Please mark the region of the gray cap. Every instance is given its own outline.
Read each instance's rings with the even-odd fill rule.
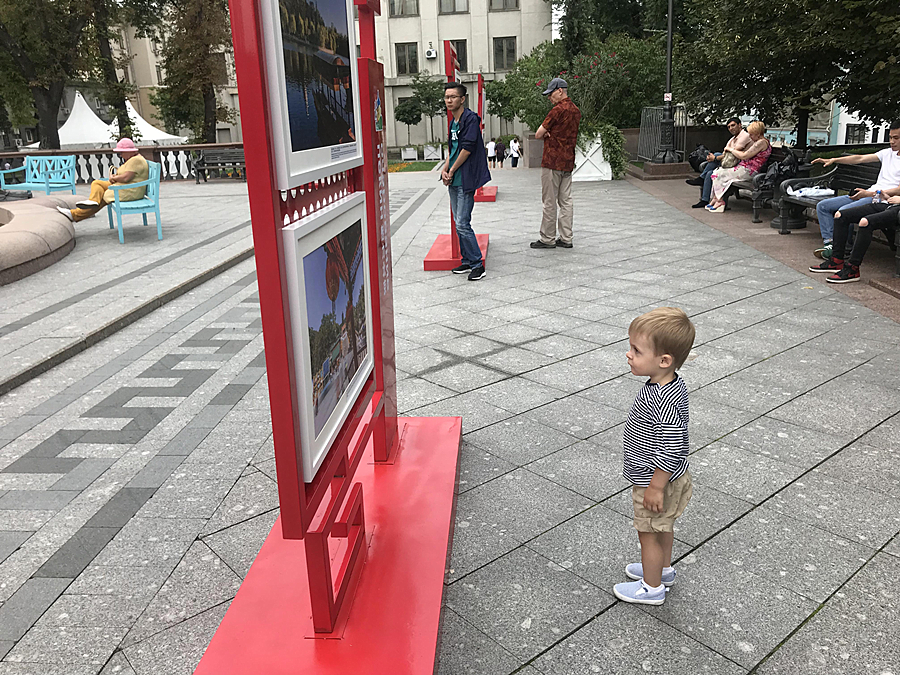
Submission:
[[[564,79],[556,77],[552,79],[549,84],[547,88],[543,93],[543,95],[548,95],[552,92],[557,89],[567,89],[568,87],[567,83]]]

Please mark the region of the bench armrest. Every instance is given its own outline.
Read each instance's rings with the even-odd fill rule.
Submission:
[[[148,179],[148,180],[135,183],[111,184],[108,189],[114,190],[115,204],[120,204],[119,190],[127,188],[131,188],[144,186],[148,186],[156,182]]]
[[[0,170],[0,174],[6,174],[24,171],[26,167],[23,164],[23,166],[6,170]]]
[[[801,187],[809,187],[828,184],[838,170],[836,168],[818,177],[800,177],[786,180],[777,186],[776,194],[779,198],[787,195],[787,190],[790,186],[795,189]]]

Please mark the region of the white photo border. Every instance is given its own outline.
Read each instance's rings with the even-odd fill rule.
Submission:
[[[305,483],[311,482],[340,431],[374,367],[373,319],[369,270],[368,236],[366,224],[365,193],[354,193],[315,213],[293,222],[282,229],[285,258],[285,269],[289,300],[302,449],[301,455]],[[363,276],[367,312],[366,316],[367,354],[318,436],[315,435],[311,361],[303,258],[358,221],[361,223],[361,241],[363,257],[358,274]]]
[[[331,175],[362,165],[364,161],[362,148],[360,98],[357,57],[353,53],[356,48],[356,32],[353,11],[353,0],[345,0],[351,53],[348,57],[350,61],[356,141],[352,143],[297,151],[292,150],[291,134],[287,101],[286,79],[278,0],[260,0],[261,8],[269,103],[269,114],[275,159],[277,187],[283,191],[292,189]],[[332,149],[339,148],[343,152],[355,145],[355,150],[352,156],[332,161]]]

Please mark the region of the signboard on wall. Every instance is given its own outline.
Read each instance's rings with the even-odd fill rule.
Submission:
[[[354,23],[351,0],[263,0],[261,4],[271,106],[270,115],[278,184],[278,189],[287,190],[362,164],[362,145],[359,138],[359,97]]]
[[[296,381],[300,422],[303,473],[305,482],[311,482],[342,426],[374,366],[373,349],[373,333],[365,193],[355,193],[282,229],[293,340],[294,362],[298,369]]]

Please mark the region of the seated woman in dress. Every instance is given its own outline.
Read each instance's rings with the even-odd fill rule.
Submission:
[[[771,145],[764,136],[766,129],[762,121],[754,121],[748,125],[747,130],[752,143],[744,150],[734,149],[730,150],[740,161],[735,167],[727,169],[720,167],[712,174],[712,199],[706,208],[711,211],[719,213],[724,212],[725,207],[724,196],[734,181],[747,180],[761,169],[771,153]]]

